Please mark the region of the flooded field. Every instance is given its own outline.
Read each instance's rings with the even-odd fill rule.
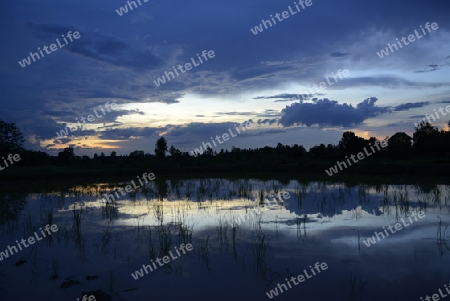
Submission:
[[[255,300],[417,300],[443,292],[450,281],[450,239],[449,223],[450,186],[382,185],[377,186],[359,185],[349,187],[342,183],[316,182],[308,183],[252,180],[195,179],[171,181],[151,181],[134,190],[116,190],[130,183],[97,183],[44,192],[0,193],[0,300],[82,300],[83,296],[95,296],[99,300]]]

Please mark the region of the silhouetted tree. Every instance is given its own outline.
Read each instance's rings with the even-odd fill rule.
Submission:
[[[326,153],[326,148],[324,144],[320,144],[319,146],[315,146],[311,148],[310,147],[309,153],[315,156],[319,157],[323,157]]]
[[[66,147],[68,148],[64,148],[63,151],[58,153],[58,158],[63,161],[70,161],[75,159],[74,149],[70,147]]]
[[[46,165],[50,163],[50,157],[47,153],[40,151],[36,151],[27,150],[19,152],[21,159],[20,164],[31,165]]]
[[[214,152],[212,148],[208,146],[207,148],[202,155],[209,156],[213,156],[214,154]]]
[[[23,135],[16,125],[15,123],[7,123],[1,120],[0,121],[0,153],[4,153],[17,151],[22,150],[22,146],[24,141]]]
[[[163,137],[162,137],[156,141],[156,145],[155,152],[156,157],[161,159],[166,157],[167,146],[167,142],[165,138]]]
[[[144,156],[144,151],[140,151],[136,150],[134,152],[133,150],[130,154],[130,157],[135,157],[139,158],[139,157],[143,158]]]
[[[173,146],[171,146],[169,150],[169,154],[170,153],[172,157],[180,157],[181,155],[181,151],[177,149]]]
[[[293,148],[292,146],[292,150],[294,157],[296,157],[301,156],[307,153],[307,150],[301,145],[299,146],[298,144],[294,144]]]
[[[417,127],[415,128],[416,130],[413,135],[413,147],[415,151],[421,154],[426,153],[431,153],[437,151],[439,131],[436,127],[433,127],[430,123],[426,122],[427,123],[422,123]]]
[[[349,131],[345,131],[347,132],[344,132],[342,137],[339,143],[339,149],[345,153],[346,154],[355,154],[361,151],[364,147],[368,145],[369,142],[363,138],[356,136],[354,132]]]
[[[407,157],[411,154],[412,146],[412,137],[403,132],[398,132],[391,136],[388,140],[387,152],[390,157],[399,158],[403,158]]]
[[[128,163],[132,163],[135,165],[133,166],[138,166],[144,162],[146,162],[146,158],[149,158],[145,154],[143,150],[136,150],[134,151],[129,153],[129,156]]]

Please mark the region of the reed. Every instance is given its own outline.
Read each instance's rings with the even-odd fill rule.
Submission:
[[[22,222],[23,234],[24,236],[28,235],[33,232],[33,228],[31,215],[28,213],[27,213],[23,215]]]
[[[84,239],[82,233],[82,219],[83,211],[81,208],[79,209],[76,208],[77,202],[74,202],[73,205],[73,211],[72,209],[73,214],[72,235],[72,236],[79,251],[80,258],[83,262],[85,258],[85,256]]]
[[[442,231],[442,220],[440,216],[436,216],[439,218],[439,222],[437,232],[437,243],[440,244],[445,244],[446,242],[445,234],[448,228],[448,225],[445,226],[444,231]]]
[[[364,290],[368,282],[363,280],[362,276],[359,277],[359,279],[351,273],[350,272],[349,283],[349,294],[350,299],[354,301],[360,297],[364,294]]]
[[[107,256],[109,249],[109,245],[111,237],[110,229],[109,227],[104,229],[103,228],[101,237],[102,245],[102,251],[105,257]]]
[[[154,202],[153,203],[154,209],[154,213],[155,217],[160,224],[162,225],[164,220],[164,210],[163,203],[160,201],[156,201]]]
[[[178,232],[179,230],[178,237],[178,243],[184,243],[186,244],[191,242],[192,240],[192,236],[194,227],[196,223],[192,224],[193,225],[188,225],[180,223],[179,225]]]
[[[262,233],[262,228],[261,226],[263,213],[251,212],[247,213],[250,214],[254,214],[255,218],[250,221],[252,221],[253,229],[256,233],[256,235],[261,235]]]
[[[117,259],[118,253],[118,246],[120,243],[120,233],[115,233],[114,238],[114,259]]]
[[[218,220],[218,225],[216,229],[217,229],[219,243],[220,241],[221,245],[223,241],[227,241],[228,224],[222,216],[220,216]]]
[[[109,219],[110,221],[118,218],[118,209],[116,201],[115,200],[111,202],[109,202],[109,201],[103,204],[102,204],[101,208],[102,212],[102,218]]]
[[[170,225],[158,225],[156,229],[157,232],[160,249],[160,256],[168,255],[170,248],[172,242],[171,229]]]
[[[264,191],[262,188],[259,192],[258,196],[259,200],[259,204],[262,205],[264,204]]]
[[[441,191],[438,186],[434,187],[433,192],[432,190],[433,196],[433,202],[436,207],[439,207],[439,209],[442,209],[441,195]]]
[[[233,252],[233,256],[235,260],[236,262],[237,260],[237,253],[236,236],[237,228],[238,227],[234,226],[232,228],[232,236]]]
[[[302,187],[300,184],[296,184],[298,185],[295,187],[294,193],[297,197],[297,203],[300,209],[302,208],[303,199],[306,193],[306,190],[303,185]],[[334,193],[333,196],[334,198]]]
[[[275,233],[277,239],[279,237],[278,226],[278,215],[276,215],[275,218]],[[297,232],[298,234],[298,231]]]
[[[51,279],[53,280],[59,278],[59,274],[58,272],[60,265],[60,263],[57,257],[52,257],[52,272]]]
[[[260,235],[257,239],[252,245],[252,252],[255,259],[255,268],[257,271],[261,271],[265,270],[266,264],[267,243],[265,241],[265,235]]]
[[[209,258],[210,252],[212,248],[212,247],[209,240],[209,234],[203,243],[201,243],[199,251],[200,252],[200,256],[202,260],[205,264],[208,271],[210,271]]]
[[[74,232],[74,234],[77,240],[79,240],[81,237],[82,216],[83,212],[82,211],[82,209],[76,209],[76,203],[74,203],[73,206],[73,224],[72,228]]]
[[[37,269],[38,271],[37,264],[37,248],[32,248],[31,253],[30,251],[29,256],[31,264],[31,270],[32,280],[37,279]]]
[[[152,230],[150,226],[149,225],[147,229],[148,237],[148,253],[149,259],[154,260],[156,259],[156,249],[153,243]]]

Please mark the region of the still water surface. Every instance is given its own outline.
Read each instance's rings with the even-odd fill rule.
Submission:
[[[0,261],[0,300],[81,300],[83,292],[96,295],[98,300],[210,300],[270,300],[269,294],[276,300],[417,300],[436,293],[450,283],[450,230],[446,231],[449,224],[450,185],[423,187],[412,185],[360,185],[349,187],[342,183],[314,182],[309,183],[250,180],[193,179],[172,181],[155,181],[112,202],[102,201],[102,195],[126,184],[98,183],[39,193],[0,193],[0,252],[6,252],[9,246],[16,246],[16,240],[27,239],[46,225],[57,225],[57,231]],[[368,248],[367,240],[375,231],[385,233],[373,242]],[[287,284],[287,280],[307,273],[306,281]],[[136,274],[145,264],[154,268],[140,277]],[[310,271],[318,263],[326,263],[328,269]],[[179,247],[190,243],[193,249],[183,253]],[[410,216],[423,211],[422,219]],[[402,229],[395,231],[394,226],[398,221]],[[275,196],[286,196],[274,202]],[[277,295],[269,293],[277,287]]]

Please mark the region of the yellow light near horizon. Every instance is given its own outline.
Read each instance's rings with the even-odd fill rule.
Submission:
[[[102,140],[95,137],[89,138],[91,137],[84,137],[80,138],[74,139],[67,143],[62,144],[58,144],[47,148],[48,145],[53,144],[53,140],[44,140],[40,142],[40,146],[52,150],[59,150],[71,146],[69,145],[74,145],[79,146],[83,148],[109,149],[116,149],[121,148],[121,144],[110,144],[113,143],[124,142],[120,140]],[[70,135],[68,138],[70,139]]]
[[[356,136],[361,137],[367,140],[372,137],[375,137],[376,139],[381,141],[385,139],[387,137],[383,136],[378,136],[373,133],[372,133],[369,131],[361,131],[356,129],[350,130],[355,133]]]

